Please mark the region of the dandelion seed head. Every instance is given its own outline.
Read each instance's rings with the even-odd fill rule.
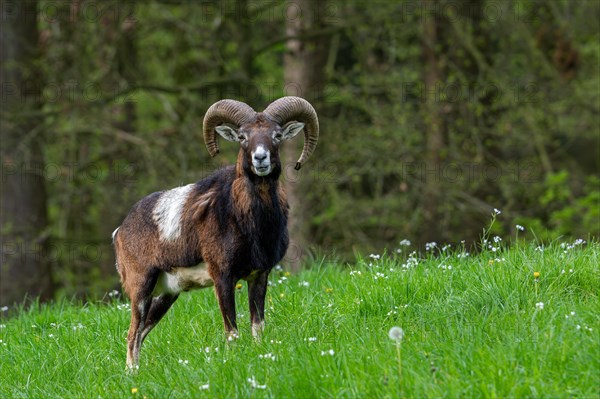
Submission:
[[[404,334],[404,332],[402,328],[397,326],[394,326],[389,330],[388,335],[390,339],[397,342],[401,342],[403,338]]]

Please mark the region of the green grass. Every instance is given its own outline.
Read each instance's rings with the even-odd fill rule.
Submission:
[[[349,266],[324,262],[293,276],[274,270],[268,294],[267,327],[261,343],[251,340],[246,286],[237,291],[240,338],[230,345],[225,342],[221,318],[214,294],[210,289],[183,295],[142,346],[140,371],[135,375],[125,373],[125,349],[129,315],[126,301],[80,305],[67,302],[34,307],[0,323],[0,398],[88,397],[92,398],[285,397],[313,398],[342,397],[600,397],[600,303],[597,292],[600,285],[600,246],[596,242],[563,249],[557,242],[540,251],[534,245],[460,257],[458,251],[423,257],[406,268],[406,258],[384,255],[379,259],[366,257]],[[392,326],[401,326],[405,333],[399,349],[387,335]],[[537,283],[532,275],[540,272]]]

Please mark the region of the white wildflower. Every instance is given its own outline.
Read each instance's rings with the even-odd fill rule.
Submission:
[[[427,251],[432,250],[436,247],[437,247],[437,243],[435,242],[429,242],[425,244],[425,248]]]
[[[521,231],[525,231],[525,228],[521,225],[518,224],[515,226],[517,230]]]
[[[208,390],[210,387],[209,383],[206,384],[202,385],[199,388],[202,390]]]
[[[236,333],[230,334],[229,335],[227,339],[231,342],[232,341],[239,338],[239,336],[236,331]]]
[[[247,380],[250,384],[252,388],[257,389],[266,389],[267,387],[267,385],[266,384],[262,385],[258,384],[258,383],[253,375],[252,377],[247,379]]]
[[[321,351],[321,356],[327,356],[325,355],[333,356],[335,355],[335,351],[332,349],[331,349],[327,351]]]
[[[271,353],[269,353],[262,355],[263,354],[259,354],[259,359],[269,359],[273,361],[277,360],[276,359],[276,356]]]
[[[374,279],[377,280],[379,278],[387,279],[388,277],[382,273],[378,272],[376,272],[375,276],[374,274]]]
[[[409,239],[404,239],[399,242],[400,247],[401,246],[409,246],[411,245],[411,241],[407,240]]]
[[[502,213],[499,209],[495,208],[494,207],[493,214],[495,216],[500,215]]]
[[[542,310],[544,308],[544,304],[543,302],[539,302],[535,304],[536,308]]]

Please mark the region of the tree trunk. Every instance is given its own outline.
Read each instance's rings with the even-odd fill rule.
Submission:
[[[43,82],[39,65],[37,14],[37,1],[27,0],[1,4],[3,19],[0,34],[0,79],[3,89],[0,127],[2,134],[0,149],[2,161],[2,171],[0,215],[0,235],[2,242],[2,260],[0,270],[0,306],[11,305],[28,297],[38,297],[42,300],[52,299],[54,292],[51,270],[51,264],[48,254],[48,229],[45,178],[47,171],[43,155],[43,128],[41,115],[42,89]]]
[[[441,154],[444,144],[444,123],[437,94],[439,84],[443,81],[441,64],[435,46],[439,46],[438,35],[439,26],[435,16],[429,15],[422,19],[423,50],[424,69],[423,82],[425,89],[423,93],[424,97],[423,116],[425,127],[426,142],[425,153],[425,178],[423,208],[423,226],[421,230],[421,242],[433,241],[441,237],[439,217],[441,213],[439,210],[441,194]]]
[[[311,39],[292,39],[287,41],[287,51],[284,57],[284,66],[285,94],[302,97],[312,103],[318,114],[318,102],[323,92],[325,83],[325,69],[328,52],[328,38],[324,36]],[[294,271],[299,269],[302,256],[305,255],[309,244],[307,219],[310,212],[310,206],[307,202],[307,198],[301,194],[311,189],[306,168],[298,172],[294,171],[294,166],[302,147],[301,139],[284,145],[282,149],[284,163],[284,185],[290,205],[289,231],[290,235],[290,245],[286,257],[286,261]],[[327,2],[316,0],[293,0],[288,3],[286,19],[286,36],[294,37],[323,28],[325,24],[324,18]]]

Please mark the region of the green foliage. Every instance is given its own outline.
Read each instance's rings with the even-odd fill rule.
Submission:
[[[322,125],[318,149],[297,180],[311,213],[303,216],[312,246],[350,259],[353,250],[372,251],[387,247],[406,237],[418,243],[476,241],[491,209],[498,208],[541,238],[599,236],[598,134],[600,36],[597,2],[469,1],[444,2],[378,1],[376,7],[361,1],[331,2],[318,43],[329,48],[324,72],[326,87],[317,93],[298,93],[313,98]],[[278,96],[296,93],[283,85],[287,2],[205,1],[83,2],[40,0],[41,68],[46,81],[43,102],[46,166],[43,171],[47,187],[55,281],[61,286],[60,295],[96,296],[118,284],[109,236],[137,200],[152,192],[195,181],[235,159],[237,147],[223,143],[220,158],[210,159],[200,138],[202,116],[209,105],[222,98],[236,98],[259,109]],[[434,64],[425,57],[424,25],[435,22]],[[442,131],[442,145],[431,154],[427,144],[433,125]],[[515,228],[504,221],[494,226],[494,234],[508,234]],[[424,71],[437,70],[435,84],[426,84]],[[243,61],[247,53],[252,56],[249,65]]]
[[[509,249],[499,243],[477,255],[467,255],[464,248],[430,250],[421,258],[404,246],[402,253],[362,256],[349,265],[323,261],[293,276],[282,270],[272,272],[267,299],[267,327],[261,342],[254,342],[250,334],[246,287],[236,291],[241,338],[227,345],[215,296],[208,289],[184,295],[143,344],[139,374],[130,375],[125,372],[126,337],[129,319],[128,304],[115,297],[104,303],[79,304],[63,301],[49,305],[38,305],[0,322],[0,397],[175,397],[483,397],[597,397],[600,384],[599,301],[597,289],[600,284],[600,246],[595,242],[585,244],[578,242],[554,243],[543,248],[535,243]],[[387,335],[392,326],[403,327],[400,371],[396,344]]]
[[[522,218],[518,222],[529,226],[541,239],[550,240],[576,232],[582,236],[590,235],[597,237],[600,233],[600,179],[595,176],[588,176],[583,183],[571,181],[569,173],[563,170],[557,173],[548,175],[544,184],[541,188],[542,192],[539,198],[539,206],[546,210],[547,221],[546,228],[534,219]]]

